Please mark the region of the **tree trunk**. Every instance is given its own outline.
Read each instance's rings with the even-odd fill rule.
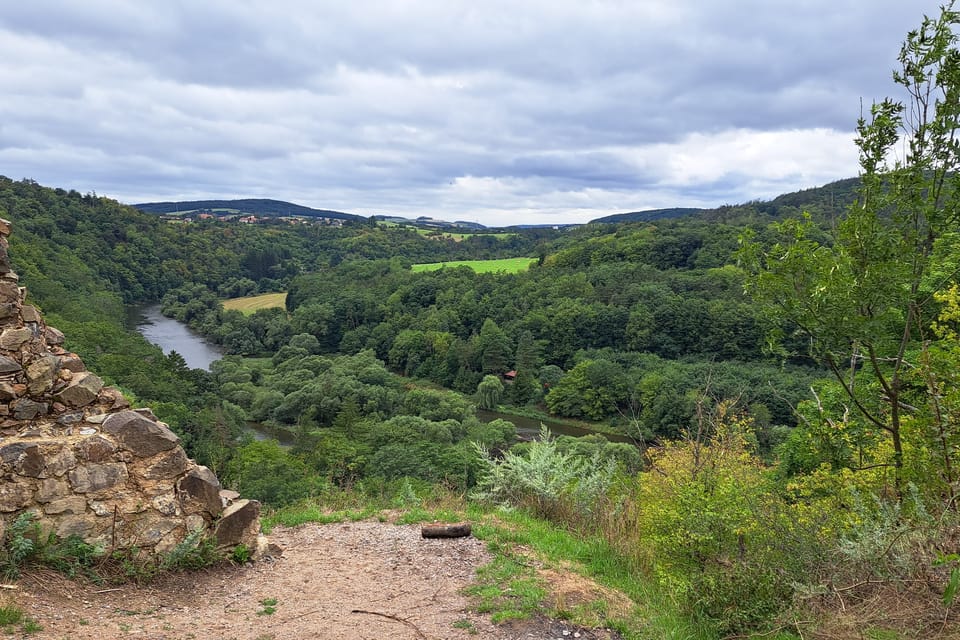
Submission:
[[[433,523],[429,524],[423,524],[421,530],[421,534],[423,538],[447,538],[466,537],[471,535],[471,527],[470,523],[443,524],[444,523]]]

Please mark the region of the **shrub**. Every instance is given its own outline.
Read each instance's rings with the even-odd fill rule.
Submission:
[[[588,522],[600,505],[616,474],[617,465],[613,458],[602,464],[597,457],[585,458],[561,450],[547,428],[542,427],[540,439],[519,449],[522,453],[507,451],[501,460],[494,460],[481,445],[476,446],[486,463],[485,473],[479,479],[476,494],[478,498],[527,509],[538,515],[575,524]]]

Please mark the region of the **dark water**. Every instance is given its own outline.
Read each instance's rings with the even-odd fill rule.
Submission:
[[[138,331],[150,342],[160,347],[167,354],[174,350],[183,357],[189,367],[207,370],[212,362],[221,358],[223,354],[217,346],[209,343],[201,336],[188,328],[185,324],[162,315],[158,304],[128,307],[127,323],[129,327]]]
[[[248,421],[246,424],[246,431],[252,436],[254,440],[261,441],[272,439],[277,441],[281,447],[287,448],[292,447],[295,442],[295,435],[291,430],[277,427],[273,427],[258,422]]]
[[[590,435],[600,435],[613,442],[634,443],[634,440],[627,436],[615,434],[601,433],[587,429],[545,419],[532,418],[510,415],[488,410],[478,409],[475,415],[483,422],[490,422],[497,419],[501,419],[511,422],[516,426],[518,436],[522,439],[527,440],[539,437],[541,424],[545,425],[553,435],[565,435],[579,437]]]

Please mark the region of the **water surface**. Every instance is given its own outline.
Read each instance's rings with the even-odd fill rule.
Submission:
[[[148,341],[160,347],[166,355],[174,350],[183,357],[188,367],[209,370],[210,364],[224,355],[218,346],[208,342],[201,336],[179,321],[162,315],[159,304],[127,307],[127,325],[142,334]]]

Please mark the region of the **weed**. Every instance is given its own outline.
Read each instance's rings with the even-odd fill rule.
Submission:
[[[6,605],[4,606],[0,606],[0,626],[5,626],[17,624],[24,618],[23,610],[14,605]]]
[[[4,545],[6,553],[2,554],[2,573],[5,578],[12,579],[19,576],[22,565],[33,556],[36,550],[36,541],[39,537],[39,528],[35,522],[35,517],[32,513],[24,512],[14,520],[8,529]]]
[[[21,629],[23,633],[28,634],[36,633],[43,630],[43,627],[36,621],[32,619],[28,618],[23,621],[21,625]]]
[[[476,635],[480,632],[478,630],[472,621],[468,619],[460,619],[453,623],[453,627],[458,629],[462,629],[467,631],[472,635]]]
[[[250,561],[252,555],[250,549],[244,544],[239,544],[231,551],[230,560],[236,564],[243,565]]]
[[[259,601],[260,607],[262,608],[256,611],[256,615],[260,616],[265,615],[271,615],[275,613],[278,602],[277,598],[265,598]]]
[[[221,557],[216,549],[216,544],[213,538],[206,535],[204,529],[197,529],[192,531],[168,554],[161,560],[158,568],[162,571],[181,569],[197,569],[212,565],[219,561]]]

